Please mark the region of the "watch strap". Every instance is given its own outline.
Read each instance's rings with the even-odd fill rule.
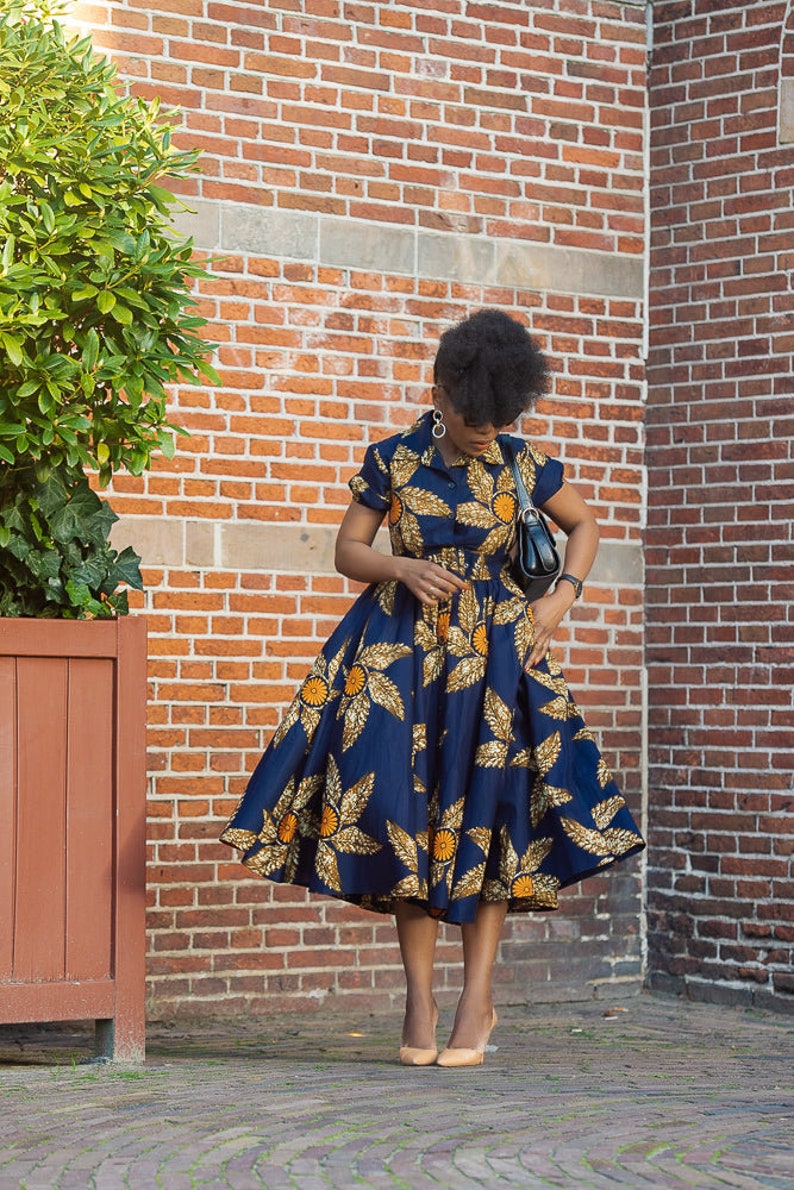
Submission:
[[[583,581],[568,573],[564,572],[557,578],[557,585],[564,580],[574,585],[575,595],[576,600],[581,597],[583,589]]]

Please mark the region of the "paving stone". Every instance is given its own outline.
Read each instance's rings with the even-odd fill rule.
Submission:
[[[481,1067],[458,1071],[400,1067],[395,1058],[401,1021],[394,1016],[305,1016],[150,1027],[146,1066],[83,1065],[92,1041],[85,1030],[0,1029],[0,1190],[155,1190],[223,1190],[333,1190],[353,1185],[441,1190],[535,1190],[544,1187],[642,1187],[794,1190],[794,1022],[790,1017],[643,995],[614,1006],[602,1003],[501,1009],[495,1049]]]

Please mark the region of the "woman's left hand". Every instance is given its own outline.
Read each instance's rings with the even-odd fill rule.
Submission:
[[[543,660],[551,646],[553,636],[559,624],[574,603],[575,595],[572,585],[564,581],[531,604],[534,626],[534,643],[527,663],[528,667],[534,667]]]

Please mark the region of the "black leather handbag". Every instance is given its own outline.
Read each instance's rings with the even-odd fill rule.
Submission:
[[[530,602],[542,596],[557,577],[561,568],[561,563],[552,532],[541,512],[534,506],[521,476],[515,456],[511,450],[511,465],[519,503],[517,523],[517,550],[512,566],[512,575]]]

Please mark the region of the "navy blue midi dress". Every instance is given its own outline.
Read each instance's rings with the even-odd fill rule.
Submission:
[[[431,559],[467,580],[467,587],[440,605],[424,606],[403,584],[392,581],[369,585],[342,619],[301,685],[221,837],[242,852],[242,861],[252,872],[278,882],[288,882],[380,912],[390,912],[401,898],[423,905],[430,914],[457,924],[473,921],[480,901],[507,901],[509,912],[556,909],[558,890],[642,849],[644,842],[551,653],[536,668],[525,665],[533,643],[532,610],[509,572],[508,554],[515,539],[517,496],[505,443],[513,444],[527,489],[540,506],[562,486],[562,465],[521,439],[500,435],[480,457],[460,456],[448,468],[434,444],[428,412],[410,429],[371,447],[350,484],[354,499],[387,515],[393,553]]]

